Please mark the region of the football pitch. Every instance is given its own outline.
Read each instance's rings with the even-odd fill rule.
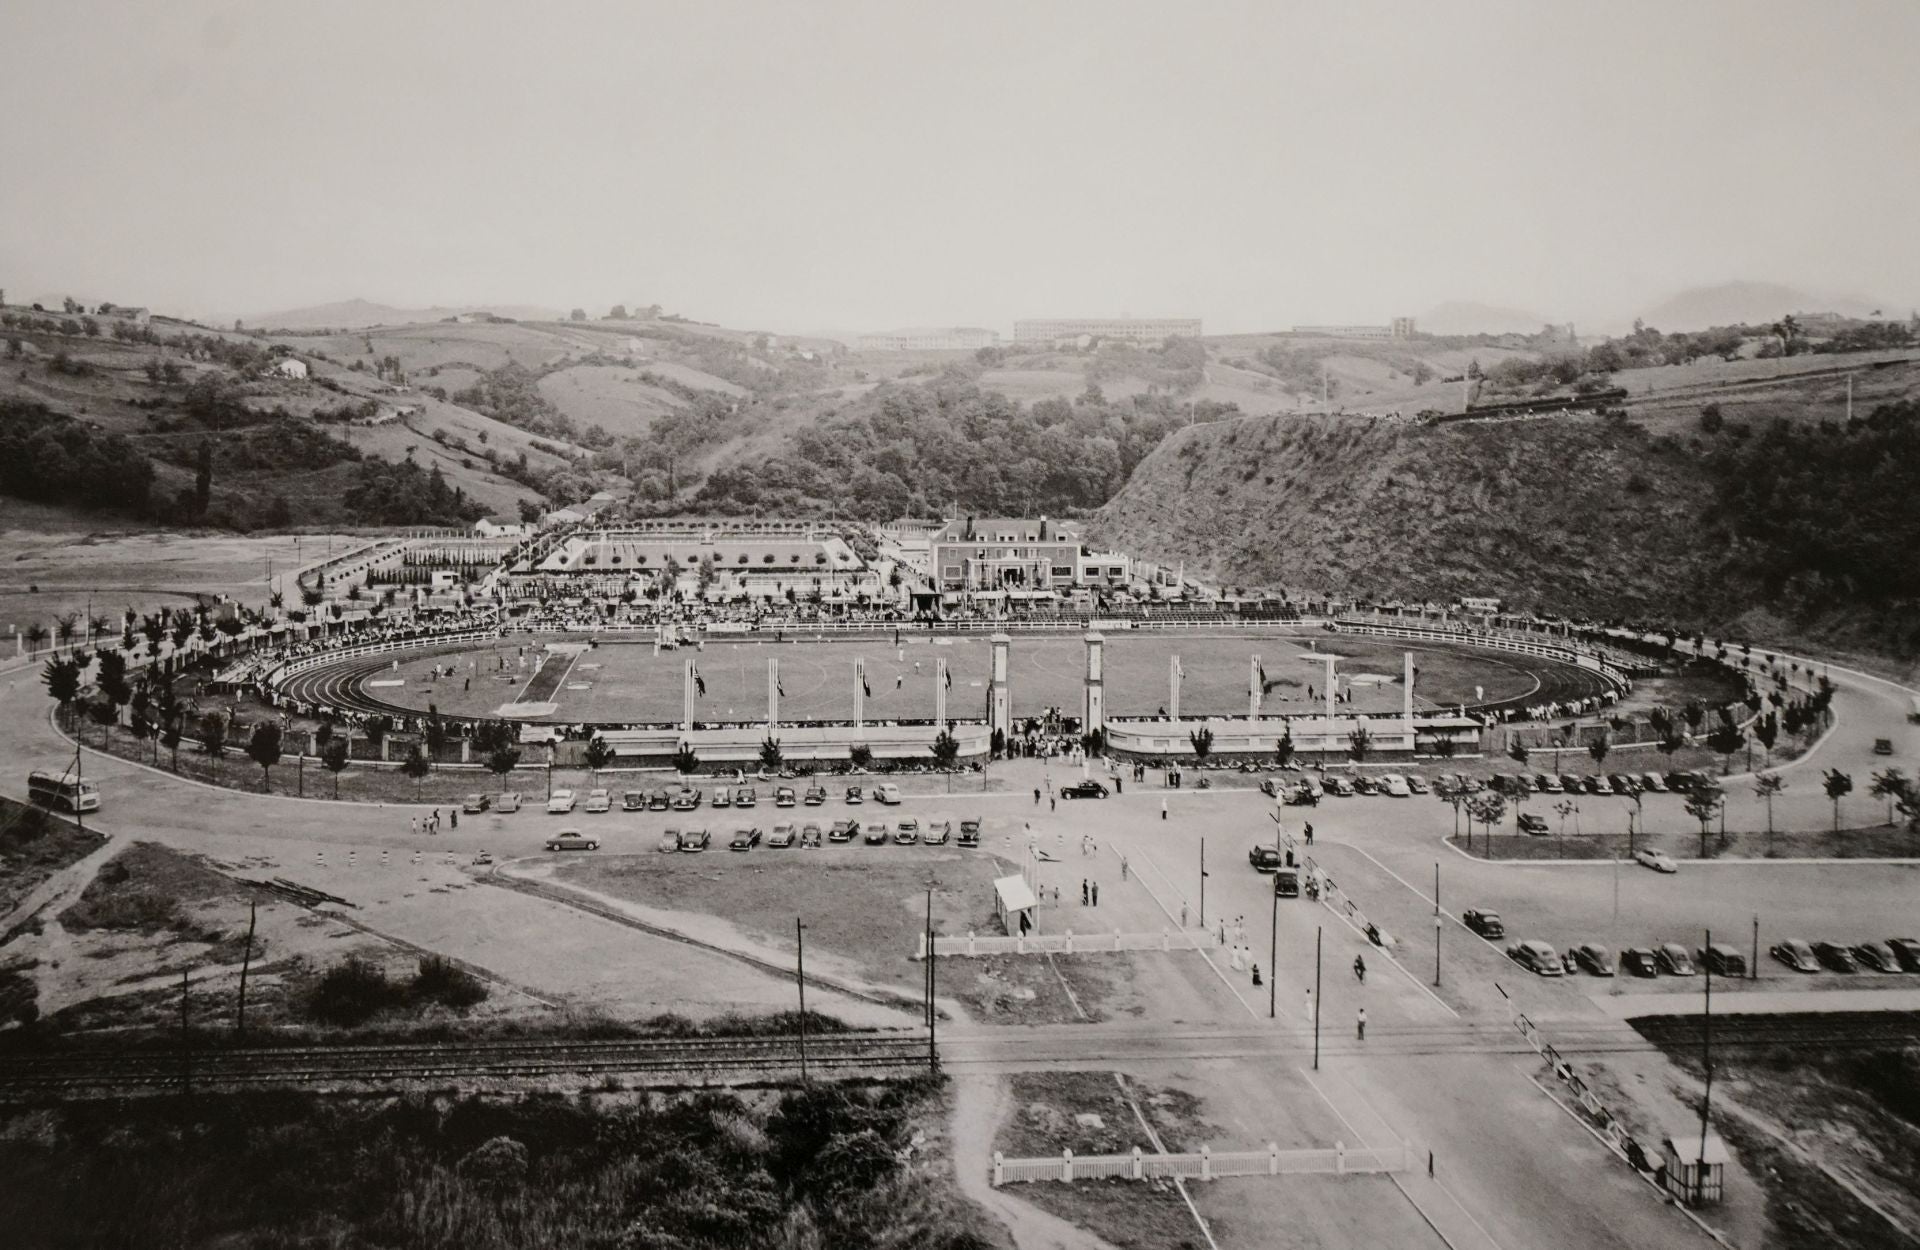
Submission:
[[[696,699],[695,718],[704,721],[753,721],[766,714],[769,660],[779,660],[780,719],[849,721],[853,716],[856,658],[865,662],[867,720],[931,719],[940,659],[950,671],[947,714],[960,720],[985,718],[992,648],[984,636],[922,636],[892,639],[710,641],[701,649],[655,652],[652,643],[604,642],[588,650],[554,652],[535,674],[547,640],[508,639],[464,652],[417,659],[383,673],[379,697],[391,703],[456,715],[489,717],[536,685],[532,698],[558,705],[548,720],[569,723],[668,723],[681,717],[683,663],[691,658],[706,688]],[[1402,654],[1414,653],[1416,707],[1434,708],[1485,700],[1521,697],[1537,686],[1536,670],[1547,661],[1456,646],[1343,636],[1218,633],[1173,635],[1108,634],[1105,649],[1106,704],[1109,716],[1150,716],[1169,706],[1171,661],[1180,657],[1182,715],[1245,715],[1252,656],[1259,655],[1270,686],[1263,707],[1273,713],[1316,711],[1325,671],[1319,656],[1335,654],[1354,711],[1391,711],[1401,707]],[[1024,719],[1057,708],[1073,716],[1081,709],[1085,644],[1076,636],[1015,636],[1009,657],[1014,714]],[[452,664],[453,674],[432,677],[432,667]]]

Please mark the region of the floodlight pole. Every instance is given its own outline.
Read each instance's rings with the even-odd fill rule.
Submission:
[[[1323,927],[1316,926],[1315,996],[1315,1008],[1313,1016],[1314,1038],[1314,1070],[1318,1072],[1320,1064],[1320,1023],[1325,1014],[1325,1003],[1322,997],[1322,966],[1321,962]]]

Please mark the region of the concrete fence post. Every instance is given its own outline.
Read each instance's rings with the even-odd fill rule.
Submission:
[[[1276,1142],[1270,1141],[1268,1148],[1269,1160],[1269,1176],[1279,1175],[1279,1149]]]
[[[1204,1144],[1200,1148],[1201,1164],[1201,1180],[1210,1181],[1214,1179],[1213,1175],[1210,1145]]]
[[[1161,948],[1164,953],[1170,950],[1170,937],[1169,930],[1163,925],[1161,936]]]
[[[1024,934],[1016,934],[1015,938],[1017,954],[1026,954]]]
[[[1113,950],[1118,953],[1122,948],[1122,935],[1120,930],[1117,926],[1114,931],[1114,943]]]
[[[976,954],[976,935],[973,930],[969,930],[967,937],[968,947],[968,955],[972,956]]]
[[[1004,1157],[1002,1152],[996,1150],[993,1155],[993,1162],[992,1183],[994,1187],[1000,1187],[1004,1182]]]
[[[1130,1177],[1134,1180],[1143,1180],[1143,1161],[1141,1148],[1136,1146],[1132,1148]]]
[[[1062,1180],[1068,1183],[1073,1182],[1073,1152],[1069,1147],[1062,1151]]]
[[[461,764],[467,764],[471,763],[471,741],[464,739],[461,742]]]
[[[1064,934],[1064,949],[1063,953],[1069,954],[1073,953],[1073,932],[1069,929]]]
[[[1346,1149],[1343,1141],[1337,1140],[1334,1147],[1336,1168],[1336,1174],[1344,1174],[1346,1170]]]
[[[923,929],[919,934],[917,940],[916,959],[924,961],[927,957],[927,935]]]

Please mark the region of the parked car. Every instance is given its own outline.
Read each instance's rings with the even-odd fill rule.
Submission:
[[[681,833],[676,829],[668,829],[661,836],[657,844],[657,850],[663,853],[678,852],[681,848]]]
[[[1468,909],[1462,913],[1461,920],[1469,929],[1484,938],[1493,939],[1504,937],[1506,932],[1502,919],[1496,912],[1478,909]]]
[[[1521,796],[1531,795],[1537,791],[1530,776],[1524,773],[1515,775],[1513,779],[1515,796]]]
[[[735,808],[753,808],[757,802],[757,792],[753,786],[740,786],[734,792],[733,800]]]
[[[1892,741],[1886,738],[1877,738],[1874,743],[1873,754],[1877,756],[1890,756],[1894,753]]]
[[[466,795],[462,803],[462,814],[483,814],[488,811],[491,805],[489,796],[479,793]]]
[[[651,811],[665,811],[670,810],[672,803],[672,796],[666,788],[660,787],[651,791],[647,796],[647,809]]]
[[[1662,776],[1656,772],[1649,771],[1641,774],[1640,781],[1644,790],[1650,793],[1663,793],[1667,791],[1667,787]]]
[[[591,789],[584,804],[584,811],[593,814],[604,813],[611,810],[612,801],[610,791],[604,788]]]
[[[763,832],[756,826],[738,828],[729,842],[729,850],[742,852],[750,850],[761,842]]]
[[[966,818],[961,821],[958,839],[958,846],[970,848],[976,847],[980,844],[981,822],[976,818]]]
[[[1769,952],[1772,957],[1792,970],[1802,973],[1817,973],[1820,969],[1820,964],[1810,944],[1800,938],[1790,938],[1773,945]]]
[[[1380,785],[1371,777],[1361,774],[1351,778],[1350,783],[1355,794],[1363,796],[1369,796],[1380,792]]]
[[[1282,854],[1277,848],[1260,842],[1249,849],[1249,863],[1256,871],[1264,873],[1276,871],[1284,862]]]
[[[1080,799],[1088,798],[1103,799],[1109,794],[1107,788],[1098,780],[1089,779],[1069,784],[1061,787],[1059,793],[1061,798]]]
[[[1326,778],[1324,784],[1325,793],[1338,797],[1353,797],[1357,793],[1355,785],[1349,779],[1335,776]]]
[[[801,830],[799,844],[801,848],[817,848],[822,844],[823,838],[822,827],[816,822],[808,822]]]
[[[891,783],[882,783],[873,787],[872,796],[876,802],[886,805],[898,805],[902,800],[902,794],[898,785]]]
[[[682,811],[689,811],[697,809],[701,800],[701,792],[695,787],[684,787],[675,794],[672,805],[673,810]]]
[[[716,810],[725,809],[730,809],[732,805],[732,793],[729,787],[723,784],[714,786],[710,803],[711,808]]]
[[[1643,866],[1662,873],[1677,873],[1677,862],[1669,855],[1653,848],[1642,848],[1635,852],[1634,860]]]
[[[1664,943],[1656,949],[1656,958],[1661,971],[1668,975],[1681,976],[1692,976],[1697,974],[1691,958],[1683,947],[1676,943]]]
[[[628,790],[623,792],[621,799],[622,810],[630,812],[646,810],[646,796],[642,791],[634,790]]]
[[[1632,797],[1638,794],[1643,787],[1630,775],[1623,773],[1609,774],[1609,779],[1614,790],[1618,794],[1628,797]]]
[[[1882,942],[1868,940],[1853,947],[1853,953],[1860,966],[1882,973],[1900,973],[1902,969],[1892,949]]]
[[[1418,775],[1411,775],[1406,778],[1406,783],[1411,793],[1418,795],[1424,795],[1431,792],[1431,788],[1427,780]]]
[[[522,803],[521,797],[517,792],[505,791],[494,801],[493,810],[498,814],[511,814],[520,810]]]
[[[944,820],[930,822],[927,829],[923,840],[926,845],[945,845],[951,837],[951,822]]]
[[[1613,955],[1605,946],[1594,943],[1582,943],[1575,947],[1573,954],[1576,964],[1583,970],[1592,975],[1600,977],[1612,977],[1616,975],[1616,967]]]
[[[1530,813],[1520,813],[1516,818],[1516,827],[1518,831],[1535,836],[1545,835],[1550,832],[1547,820],[1538,814]]]
[[[1587,793],[1602,796],[1612,795],[1614,790],[1608,777],[1597,775],[1590,775],[1585,778],[1583,783]]]
[[[1646,948],[1630,948],[1622,952],[1620,960],[1620,968],[1629,975],[1646,978],[1656,977],[1659,973],[1659,967],[1653,951]]]
[[[792,846],[797,838],[795,827],[791,822],[781,822],[774,825],[768,837],[768,847],[773,848],[784,848]]]
[[[1841,944],[1825,941],[1820,941],[1813,944],[1814,955],[1821,965],[1834,972],[1849,973],[1857,971],[1857,963],[1849,948]]]
[[[1560,778],[1552,774],[1543,772],[1537,775],[1535,779],[1536,788],[1542,793],[1557,794],[1561,793],[1567,788]]]
[[[897,845],[913,845],[918,843],[920,839],[920,834],[918,822],[915,818],[907,817],[898,821],[894,831],[893,840]]]
[[[788,808],[794,807],[797,803],[797,793],[793,787],[782,785],[775,788],[774,799],[775,807]]]
[[[835,820],[831,825],[827,835],[828,841],[836,843],[843,843],[852,841],[860,834],[859,822],[850,820]]]
[[[545,849],[549,851],[584,850],[595,850],[599,844],[598,840],[583,834],[577,830],[564,830],[546,840]]]
[[[1560,778],[1562,792],[1570,794],[1579,794],[1582,788],[1580,778],[1573,774],[1562,774]]]
[[[1525,940],[1507,947],[1507,956],[1525,968],[1543,977],[1560,977],[1564,971],[1560,956],[1550,944],[1536,940]]]
[[[1726,944],[1716,943],[1697,951],[1698,961],[1713,973],[1724,976],[1743,977],[1747,975],[1747,959],[1745,954]]]
[[[854,785],[846,788],[844,800],[847,805],[861,805],[864,801],[864,794],[861,786]]]
[[[485,866],[494,864],[494,858],[491,853],[483,849],[476,854],[471,862],[475,866]]]
[[[680,837],[680,848],[682,852],[695,853],[702,852],[707,849],[710,844],[710,831],[704,828],[683,830]]]
[[[1664,780],[1668,791],[1683,794],[1688,793],[1692,788],[1694,783],[1693,776],[1690,772],[1683,770],[1675,770],[1665,773]]]
[[[1279,777],[1266,777],[1261,780],[1258,787],[1261,793],[1269,797],[1278,799],[1282,797],[1284,790],[1290,786],[1286,779]]]
[[[1391,797],[1409,797],[1413,792],[1404,776],[1397,774],[1388,774],[1381,778],[1380,783],[1382,792]]]
[[[1894,953],[1902,969],[1908,972],[1920,972],[1920,940],[1909,938],[1893,938],[1888,940],[1887,944]]]
[[[577,803],[577,797],[574,791],[567,789],[554,790],[547,802],[546,810],[550,814],[567,814],[573,811]]]
[[[1277,897],[1288,898],[1298,897],[1300,892],[1300,870],[1296,867],[1283,867],[1277,869],[1274,875],[1274,892]]]
[[[803,802],[808,806],[821,806],[827,801],[828,793],[823,786],[811,785],[805,790]]]
[[[883,820],[876,820],[865,827],[863,840],[866,845],[885,845],[889,840],[889,832],[887,823]]]

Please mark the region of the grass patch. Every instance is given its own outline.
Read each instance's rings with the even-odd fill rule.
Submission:
[[[491,1250],[534,1245],[753,1250],[806,1246],[883,1246],[934,1250],[983,1250],[997,1244],[982,1214],[956,1196],[950,1167],[919,1128],[943,1111],[937,1087],[927,1083],[870,1089],[820,1085],[779,1095],[704,1093],[681,1096],[347,1099],[297,1094],[262,1094],[0,1112],[0,1164],[10,1181],[0,1192],[0,1222],[15,1246],[402,1245],[430,1250]]]
[[[248,893],[230,879],[208,867],[197,858],[151,843],[139,842],[112,858],[60,917],[62,927],[74,932],[98,930],[152,935],[167,932],[210,943],[220,943],[229,935],[195,925],[185,912],[190,905],[225,898],[247,899]]]
[[[0,914],[8,913],[48,878],[102,846],[106,838],[93,831],[82,831],[71,821],[40,808],[0,797]]]

